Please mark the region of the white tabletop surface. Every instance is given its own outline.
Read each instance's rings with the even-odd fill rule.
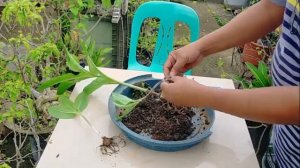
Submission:
[[[127,139],[127,145],[116,154],[111,156],[102,155],[98,147],[101,143],[101,136],[112,136],[120,134],[120,130],[114,125],[109,116],[108,109],[108,100],[109,96],[116,85],[108,85],[102,87],[93,93],[90,97],[89,105],[83,113],[99,132],[102,135],[98,135],[80,118],[65,120],[60,119],[37,166],[39,168],[118,168],[193,168],[213,168],[217,167],[226,168],[254,168],[259,167],[251,141],[245,122],[243,119],[220,112],[216,112],[216,118],[212,129],[213,133],[208,139],[197,145],[189,149],[177,152],[160,152],[147,149],[136,144]],[[230,89],[234,89],[233,80],[190,76],[200,83],[206,85]],[[102,71],[115,79],[124,80],[140,75],[150,74],[146,72],[103,68]],[[86,80],[77,84],[71,96],[74,97],[92,80]],[[163,74],[154,73],[152,77],[163,78]]]

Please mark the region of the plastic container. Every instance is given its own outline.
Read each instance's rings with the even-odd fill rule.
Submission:
[[[160,151],[169,151],[167,152],[183,150],[191,147],[198,144],[207,138],[212,134],[211,128],[213,124],[215,119],[215,115],[214,110],[210,109],[205,109],[207,112],[208,119],[210,123],[207,128],[203,131],[199,131],[201,126],[201,119],[199,119],[201,113],[197,113],[197,108],[195,108],[196,114],[192,119],[193,124],[195,128],[194,132],[188,137],[184,140],[176,141],[167,141],[155,140],[148,136],[143,134],[138,134],[127,128],[122,122],[117,120],[116,106],[114,104],[110,95],[109,102],[109,113],[112,120],[122,131],[129,139],[138,144],[149,149]],[[132,78],[125,82],[133,84],[144,81],[151,86],[153,86],[161,80],[153,78],[152,79],[152,75],[145,75]],[[123,85],[119,85],[113,92],[118,93],[129,96],[133,90]]]

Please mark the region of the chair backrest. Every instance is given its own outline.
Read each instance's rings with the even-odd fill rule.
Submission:
[[[195,41],[199,38],[200,28],[200,23],[199,18],[196,12],[191,8],[187,6],[180,4],[171,2],[161,1],[151,1],[143,4],[136,10],[133,20],[132,25],[129,56],[128,69],[155,72],[163,72],[163,66],[169,54],[173,49],[174,31],[176,22],[181,22],[185,24],[189,27],[190,31],[190,40]],[[137,55],[136,53],[140,31],[142,24],[146,18],[158,18],[160,21],[160,25],[156,43],[153,58],[150,67],[140,64],[137,60]],[[191,71],[190,71],[185,74],[191,74]]]

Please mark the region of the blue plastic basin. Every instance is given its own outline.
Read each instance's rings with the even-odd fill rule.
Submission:
[[[112,100],[112,96],[110,94],[109,103],[109,113],[112,120],[122,131],[129,139],[138,144],[142,146],[153,150],[160,151],[169,151],[167,152],[183,150],[191,147],[201,142],[212,134],[211,129],[215,119],[215,115],[214,110],[210,109],[205,109],[207,113],[208,119],[210,123],[204,131],[199,131],[202,124],[199,113],[196,112],[196,115],[192,119],[195,129],[194,131],[187,139],[178,141],[163,141],[151,139],[148,135],[138,134],[127,128],[122,122],[117,120],[117,109]],[[154,85],[161,80],[153,78],[151,74],[149,75],[145,75],[132,78],[125,82],[133,84],[143,81],[151,86],[155,86]],[[131,95],[132,89],[126,86],[120,85],[115,88],[113,92],[116,93],[122,94],[127,96]],[[199,110],[195,108],[196,111]]]

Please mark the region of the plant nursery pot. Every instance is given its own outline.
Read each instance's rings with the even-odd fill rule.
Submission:
[[[241,9],[247,7],[249,4],[249,0],[224,0],[224,5],[230,7],[232,9]]]
[[[259,51],[268,49],[268,48],[253,42],[249,42],[251,43],[247,43],[244,45],[243,52],[241,59],[242,62],[247,62],[251,63],[256,66],[258,66],[259,61],[260,61],[266,56],[262,53],[260,56]]]
[[[122,132],[131,140],[137,144],[152,150],[161,151],[167,151],[167,152],[183,150],[191,147],[201,142],[207,138],[212,134],[211,128],[213,125],[215,119],[215,115],[214,110],[205,108],[206,109],[202,109],[207,117],[209,124],[207,125],[204,124],[204,122],[201,118],[201,112],[200,108],[192,108],[195,114],[191,119],[194,129],[192,133],[186,138],[182,140],[174,141],[165,141],[152,139],[150,135],[143,133],[137,133],[131,130],[126,126],[125,126],[123,122],[119,120],[117,120],[118,112],[117,108],[113,102],[112,95],[111,95],[108,103],[110,116],[114,124],[121,129]],[[132,78],[126,81],[126,83],[135,84],[143,81],[147,84],[152,87],[162,80],[158,79],[152,78],[152,75],[143,75],[136,77]],[[129,97],[132,95],[133,89],[127,87],[127,86],[120,85],[114,89],[113,93],[117,93],[125,95]],[[205,125],[205,129],[203,129],[204,125]]]

